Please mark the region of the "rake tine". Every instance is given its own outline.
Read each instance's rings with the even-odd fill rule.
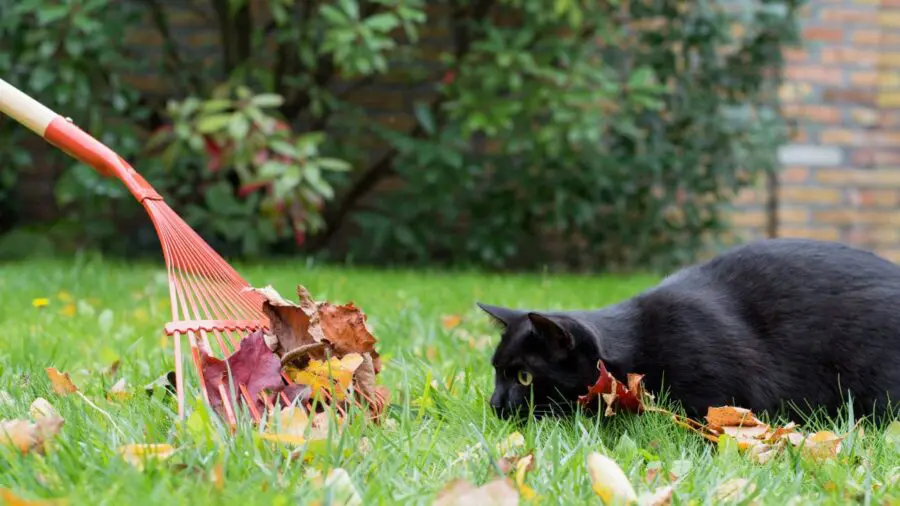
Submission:
[[[179,419],[183,420],[185,413],[185,391],[183,365],[182,354],[182,333],[176,333],[174,343],[175,362],[176,388],[176,393]]]
[[[256,407],[255,402],[252,398],[249,392],[244,384],[240,384],[239,387],[244,397],[251,414],[255,422],[259,422],[261,418],[260,414]]]
[[[231,402],[230,398],[227,393],[224,383],[219,383],[218,388],[221,398],[222,398],[228,421],[231,426],[232,431],[234,431],[236,427],[236,419]]]

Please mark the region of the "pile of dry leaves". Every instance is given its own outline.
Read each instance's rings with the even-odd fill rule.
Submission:
[[[301,284],[297,289],[299,304],[286,300],[271,287],[247,289],[264,296],[263,310],[272,324],[268,332],[256,331],[243,338],[238,349],[224,361],[201,351],[201,369],[207,395],[211,406],[222,416],[228,408],[222,397],[235,385],[238,402],[245,404],[258,421],[263,411],[272,411],[279,404],[292,412],[282,414],[293,416],[292,404],[304,406],[309,411],[314,404],[333,407],[339,414],[344,414],[351,403],[359,407],[366,406],[372,418],[378,421],[388,401],[389,393],[387,387],[375,385],[376,377],[381,369],[381,362],[375,348],[376,340],[367,327],[365,314],[352,303],[336,305],[326,301],[315,301]]]

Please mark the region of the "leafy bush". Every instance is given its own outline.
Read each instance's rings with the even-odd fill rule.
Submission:
[[[281,105],[284,99],[278,94],[253,94],[247,87],[226,85],[215,90],[209,100],[193,98],[168,104],[172,125],[161,128],[151,140],[151,147],[164,147],[161,157],[166,167],[177,172],[178,160],[206,157],[205,179],[181,197],[187,197],[198,190],[203,199],[185,207],[187,221],[200,230],[241,244],[241,252],[246,255],[258,255],[282,237],[285,227],[293,233],[298,246],[303,244],[307,232],[316,232],[321,225],[319,213],[326,199],[333,197],[333,189],[323,176],[327,171],[346,171],[349,167],[344,161],[320,156],[318,151],[324,137],[321,133],[294,134],[287,124],[273,116],[270,110]],[[235,195],[234,180],[239,185]]]
[[[163,40],[162,71],[176,99],[170,109],[147,101],[154,114],[146,116],[130,94],[117,95],[118,79],[106,83],[103,108],[159,133],[139,168],[216,247],[247,255],[302,250],[380,263],[475,263],[494,266],[531,267],[552,261],[583,268],[665,265],[689,260],[724,228],[722,207],[736,190],[775,168],[774,149],[785,137],[773,91],[779,86],[782,46],[796,40],[796,0],[708,1],[576,2],[561,0],[396,0],[282,1],[214,0],[191,7],[209,19],[221,42],[212,54],[195,52],[172,34],[173,10],[157,0],[136,4]],[[68,5],[67,16],[76,16],[75,4],[103,5],[85,39],[90,52],[63,54],[62,72],[81,78],[122,73],[110,56],[123,54],[120,35],[132,3],[103,1],[0,0],[0,5],[26,6],[15,22],[0,21],[17,42],[11,58],[0,64],[4,73],[21,54],[34,54],[24,60],[49,68],[39,57],[42,37],[72,45],[35,5]],[[354,99],[364,92],[399,87],[407,93],[402,113],[416,120],[411,127],[386,122]],[[116,148],[137,149],[129,138],[109,139]],[[60,192],[86,207],[90,194]],[[92,179],[82,189],[113,191]],[[439,41],[428,35],[436,32],[449,34]]]
[[[127,27],[137,22],[139,13],[126,2],[112,2],[105,0],[0,0],[0,36],[5,48],[0,54],[0,74],[6,80],[75,122],[129,158],[142,147],[137,131],[123,117],[138,121],[146,117],[147,111],[138,105],[139,95],[122,82],[121,76],[136,67],[122,43]],[[38,161],[31,155],[40,150],[40,162],[66,167],[55,184],[57,202],[44,205],[58,205],[71,231],[70,236],[86,235],[85,241],[111,239],[103,245],[114,247],[115,222],[142,211],[132,200],[129,206],[119,205],[131,197],[121,184],[106,179],[45,144],[30,131],[7,118],[0,122],[0,167],[4,181],[0,185],[0,215],[14,216],[23,204],[15,199],[13,178]]]
[[[797,5],[791,1],[760,2],[744,12],[700,1],[665,1],[579,4],[559,1],[556,9],[540,8],[546,2],[525,0],[520,2],[497,2],[492,11],[497,18],[518,20],[512,26],[469,17],[456,23],[474,27],[448,63],[452,70],[435,105],[416,109],[421,126],[412,136],[386,132],[399,153],[391,168],[406,184],[378,200],[373,209],[356,215],[362,227],[352,251],[357,259],[464,262],[504,266],[534,267],[554,258],[567,265],[594,268],[660,266],[689,261],[723,229],[722,207],[738,190],[766,171],[776,170],[775,149],[785,139],[785,129],[775,107],[782,46],[796,39],[794,13]]]

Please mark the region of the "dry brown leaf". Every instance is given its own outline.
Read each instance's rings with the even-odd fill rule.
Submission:
[[[34,422],[23,420],[8,420],[0,421],[0,444],[6,444],[14,447],[24,454],[33,451],[43,455],[48,448],[48,444],[59,432],[64,424],[64,419],[57,417],[43,417]]]
[[[719,485],[716,489],[714,493],[716,500],[723,502],[742,502],[756,490],[756,485],[743,478],[734,478]]]
[[[517,506],[519,502],[519,494],[515,487],[508,478],[498,478],[479,487],[476,487],[466,480],[458,479],[451,482],[437,494],[433,506]]]
[[[589,406],[594,397],[601,396],[606,404],[605,416],[611,416],[615,414],[614,406],[619,407],[628,412],[642,413],[645,409],[644,400],[650,397],[643,389],[642,384],[643,375],[633,374],[627,374],[627,386],[616,380],[606,368],[601,359],[597,365],[599,373],[596,383],[590,387],[585,395],[579,396],[578,402],[584,406]]]
[[[67,499],[39,499],[31,500],[22,498],[9,489],[5,488],[0,488],[0,499],[2,499],[2,504],[6,506],[62,506],[68,504]]]
[[[66,395],[77,392],[79,390],[72,381],[68,373],[63,373],[52,367],[45,368],[45,370],[51,382],[52,387],[55,392],[60,395]]]
[[[351,353],[374,353],[376,340],[369,330],[366,324],[366,315],[352,302],[342,305],[335,305],[328,302],[319,302],[318,306],[319,320],[326,340],[330,342],[336,353],[340,356]]]
[[[45,399],[41,397],[37,397],[31,404],[29,410],[30,415],[36,420],[44,418],[61,418],[53,406]]]
[[[305,345],[322,342],[324,338],[321,328],[317,324],[313,325],[309,312],[310,310],[314,311],[314,307],[302,306],[285,299],[270,285],[263,288],[247,288],[246,290],[261,294],[266,300],[263,304],[263,311],[271,322],[271,334],[266,336],[266,342],[270,349],[280,357],[289,352]],[[310,354],[318,358],[324,358],[324,354],[320,350]],[[272,347],[269,338],[273,334],[276,338],[276,345]],[[299,294],[302,287],[298,287]]]
[[[743,408],[732,406],[723,406],[719,407],[709,407],[706,417],[708,424],[714,428],[727,426],[746,427],[752,427],[763,424],[750,410]]]
[[[154,444],[129,444],[118,447],[118,451],[124,460],[138,469],[143,471],[145,462],[151,459],[155,459],[161,461],[168,459],[176,450],[172,445],[163,443],[156,443]]]

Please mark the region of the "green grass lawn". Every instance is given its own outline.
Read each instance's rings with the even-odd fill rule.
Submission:
[[[27,498],[67,497],[70,504],[311,504],[328,504],[325,491],[308,473],[345,468],[366,504],[431,504],[436,492],[453,479],[464,478],[478,484],[495,477],[496,446],[518,429],[525,437],[525,451],[534,451],[535,465],[525,479],[542,504],[597,504],[585,466],[586,455],[595,450],[615,458],[640,493],[667,482],[645,483],[649,468],[675,469],[682,476],[675,486],[673,504],[716,504],[715,488],[733,478],[745,478],[757,486],[751,500],[763,504],[883,504],[900,489],[892,484],[900,459],[879,430],[863,425],[864,435],[851,431],[837,460],[816,464],[791,451],[764,465],[753,464],[744,456],[716,446],[677,427],[662,415],[590,417],[532,422],[518,428],[493,417],[486,404],[494,382],[489,362],[496,338],[474,301],[541,308],[577,308],[608,304],[632,295],[656,281],[651,277],[605,278],[566,276],[509,276],[326,268],[300,262],[238,267],[254,286],[270,284],[294,301],[296,284],[303,283],[317,300],[353,301],[368,314],[385,365],[378,381],[393,391],[387,422],[382,426],[351,424],[306,461],[289,459],[291,448],[254,437],[252,428],[242,425],[233,437],[214,422],[208,432],[176,426],[172,396],[147,396],[141,387],[172,368],[172,341],[163,337],[162,327],[168,320],[168,290],[161,265],[112,263],[87,257],[74,261],[0,265],[0,385],[15,401],[0,406],[0,418],[28,418],[31,401],[38,395],[50,400],[66,421],[53,449],[44,456],[25,455],[0,447],[0,484]],[[167,461],[138,470],[120,458],[115,450],[125,443],[171,443],[180,450]],[[77,395],[59,396],[51,391],[44,367],[65,370],[96,408]],[[126,401],[107,401],[105,391],[120,377],[126,377],[134,396]],[[818,422],[812,427],[846,434],[852,421]],[[463,323],[447,331],[440,320],[443,315],[460,315]],[[101,371],[119,358],[122,365],[114,378],[104,377]],[[226,479],[223,488],[209,477],[220,462]],[[32,306],[37,298],[50,299],[46,308]]]

